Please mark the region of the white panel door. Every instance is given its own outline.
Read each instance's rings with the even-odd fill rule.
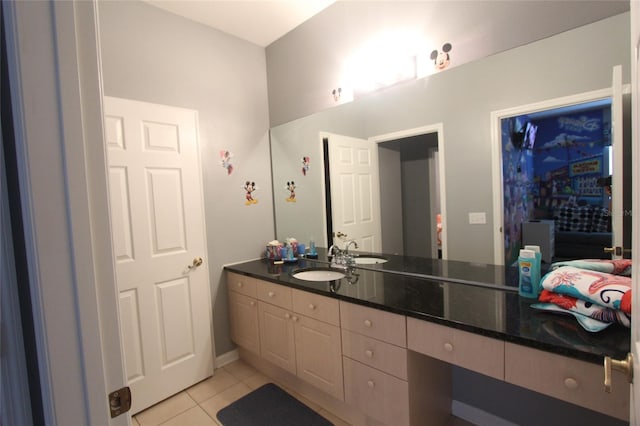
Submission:
[[[197,134],[197,115],[195,111],[105,96],[104,103],[113,245],[119,298],[121,330],[127,379],[132,392],[132,413],[138,412],[210,376],[213,372],[212,319],[205,239],[202,192]],[[200,265],[195,259],[204,258]]]
[[[364,251],[381,252],[380,186],[379,180],[378,149],[376,142],[339,135],[330,134],[328,138],[328,144],[331,190],[331,204],[333,233],[341,232],[347,235],[346,240],[354,239],[359,244],[359,249]],[[334,238],[334,243],[339,244],[338,240]]]

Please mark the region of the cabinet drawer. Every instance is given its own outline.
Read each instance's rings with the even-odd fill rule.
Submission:
[[[505,381],[523,387],[584,407],[627,421],[629,420],[629,386],[624,375],[616,371],[612,371],[612,393],[605,393],[603,383],[604,377],[603,366],[594,364],[547,352],[506,342],[505,349]]]
[[[292,310],[292,302],[291,289],[284,286],[264,281],[259,281],[257,285],[257,298],[273,305],[279,306],[285,309]]]
[[[254,278],[239,274],[231,272],[227,272],[227,281],[228,289],[247,296],[255,298],[257,297],[256,289],[258,280]]]
[[[345,396],[345,401],[349,404],[354,406],[371,417],[387,425],[409,425],[409,390],[407,382],[347,358],[343,357]]]
[[[341,324],[342,328],[355,332],[402,347],[406,347],[406,320],[404,316],[340,301],[340,310]]]
[[[340,326],[339,305],[338,300],[308,292],[292,289],[292,293],[293,311],[300,314],[334,325]]]
[[[504,379],[505,356],[504,351],[504,342],[496,339],[443,326],[433,323],[412,318],[407,318],[407,332],[408,348],[415,351],[443,361],[469,369],[476,372],[502,380]]]
[[[345,330],[342,330],[342,351],[343,355],[350,358],[404,380],[407,380],[407,358],[406,349],[387,343]]]

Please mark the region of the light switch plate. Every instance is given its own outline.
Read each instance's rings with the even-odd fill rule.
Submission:
[[[484,212],[470,212],[469,215],[469,224],[486,224],[486,213]]]

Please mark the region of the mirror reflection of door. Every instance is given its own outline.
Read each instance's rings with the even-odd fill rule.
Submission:
[[[616,221],[619,225],[621,236],[631,233],[629,223],[623,225],[623,217],[615,212],[623,212],[623,192],[630,194],[630,181],[626,178],[622,167],[614,162],[614,149],[621,155],[625,144],[615,142],[612,129],[612,98],[608,97],[600,100],[509,117],[501,119],[502,146],[504,257],[505,265],[513,264],[517,260],[519,249],[528,244],[540,245],[544,263],[570,259],[611,259],[612,253],[604,250],[613,246]],[[618,194],[612,190],[612,182],[625,183]]]
[[[327,197],[331,200],[330,238],[338,231],[348,235],[346,239],[356,239],[363,250],[431,258],[441,258],[441,237],[439,232],[440,202],[438,159],[438,133],[434,132],[385,140],[378,143],[336,135],[328,135],[326,141],[330,180]],[[362,232],[355,225],[364,222],[364,218],[371,216],[368,205],[379,205],[379,214],[376,220],[380,230],[379,247],[374,249],[370,241],[361,237]],[[379,175],[379,188],[375,194],[366,194],[374,185],[367,184],[369,177],[361,171],[354,173],[353,161],[361,161],[369,156],[376,159],[376,171]],[[352,154],[360,150],[376,149],[376,153]],[[334,237],[333,242],[340,244]]]
[[[378,155],[376,143],[366,140],[340,135],[329,135],[323,138],[323,143],[327,145],[325,164],[329,164],[330,186],[327,186],[327,196],[331,202],[331,217],[332,231],[327,240],[343,248],[345,241],[353,240],[357,243],[357,247],[363,251],[378,252],[382,251],[381,236],[380,198],[378,168]],[[344,235],[343,239],[338,237]]]

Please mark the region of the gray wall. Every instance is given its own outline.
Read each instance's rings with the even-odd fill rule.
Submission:
[[[366,137],[439,123],[443,124],[444,169],[445,178],[447,246],[449,259],[486,263],[493,263],[493,240],[494,234],[490,113],[494,111],[569,95],[610,87],[612,66],[623,64],[623,82],[629,82],[629,13],[624,13],[559,35],[452,68],[431,76],[377,92],[348,104],[341,105],[277,127],[277,132],[286,133],[288,126],[304,127],[305,133],[298,132],[294,149],[305,150],[304,144],[317,144],[317,132],[321,130],[338,132],[337,127],[348,128],[350,123],[357,130],[347,136]],[[468,212],[486,212],[487,225],[469,225]],[[278,79],[296,81],[297,68],[278,68]],[[321,209],[315,209],[306,219],[308,224],[322,223]],[[307,179],[305,187],[321,187],[322,180]],[[270,86],[273,79],[271,65],[275,59],[269,59]],[[349,107],[349,118],[339,115]],[[308,53],[296,59],[303,63]],[[285,46],[294,42],[279,40]],[[281,222],[276,208],[277,224]],[[284,38],[297,36],[295,32]],[[348,122],[357,117],[358,122]],[[298,99],[291,99],[294,106]]]
[[[202,166],[207,234],[208,264],[210,273],[216,354],[220,355],[234,348],[229,336],[227,296],[222,271],[223,264],[260,257],[263,244],[274,237],[268,130],[268,110],[265,51],[260,47],[140,2],[100,2],[99,9],[104,85],[106,95],[193,109],[199,112],[199,137]],[[255,181],[259,189],[255,194],[258,204],[246,206],[242,187],[245,180]],[[235,170],[229,176],[220,164],[219,151],[224,149],[232,151]]]
[[[402,191],[398,190],[401,186],[402,181],[400,155],[399,151],[384,148],[379,145],[378,150],[380,190],[382,253],[404,254],[403,229],[403,214]]]
[[[608,17],[629,10],[629,1],[558,1],[522,0],[518,1],[461,0],[457,1],[345,1],[337,2],[267,47],[269,102],[271,126],[278,125],[337,105],[330,91],[340,86],[348,91],[350,85],[358,83],[349,81],[347,70],[349,59],[371,40],[387,33],[396,33],[408,29],[421,40],[418,53],[428,58],[432,50],[439,49],[445,41],[452,43],[450,69],[466,63]],[[546,73],[556,72],[555,62],[570,51],[547,56],[539,66],[548,62]],[[519,69],[532,64],[530,59],[519,64]],[[443,102],[447,98],[432,98]],[[605,52],[595,49],[590,52]]]
[[[428,258],[432,257],[431,252],[430,206],[429,191],[429,171],[427,158],[402,161],[401,165],[402,171],[403,217],[404,254],[408,256],[415,256]]]

